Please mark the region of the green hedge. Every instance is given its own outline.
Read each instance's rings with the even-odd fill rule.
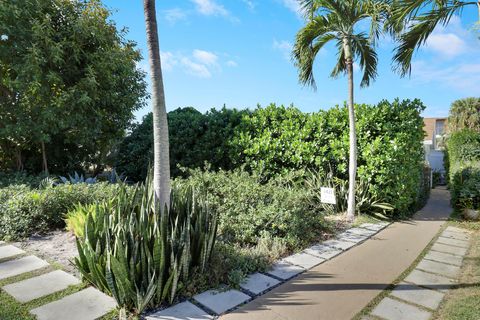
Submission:
[[[449,184],[452,194],[452,203],[454,207],[461,209],[465,208],[480,209],[480,133],[466,129],[451,134],[447,141],[448,170]]]
[[[241,160],[252,170],[256,170],[268,177],[294,170],[307,168],[315,171],[332,172],[337,178],[348,179],[348,111],[346,107],[336,107],[328,110],[310,114],[303,113],[292,106],[287,108],[271,105],[265,108],[259,108],[250,115],[245,117],[242,131],[237,132],[236,142],[243,151]],[[424,196],[421,186],[424,156],[422,144],[424,135],[422,118],[420,114],[425,107],[419,100],[397,100],[393,102],[383,101],[374,106],[356,105],[358,148],[358,177],[369,182],[374,196],[391,204],[395,209],[394,216],[403,216],[417,209]]]
[[[68,185],[61,185],[44,189],[32,189],[25,185],[16,185],[0,189],[0,239],[7,240],[13,240],[25,237],[31,236],[32,234],[45,232],[54,228],[65,227],[64,217],[66,213],[79,203],[84,204],[102,201],[112,199],[116,192],[118,186],[105,183],[98,183],[93,185],[82,184]]]
[[[224,107],[219,110],[213,109],[203,114],[191,107],[177,109],[168,113],[170,147],[170,159],[172,176],[177,176],[182,174],[178,167],[202,168],[207,160],[211,165],[212,169],[220,169],[229,170],[234,168],[234,159],[237,153],[230,144],[233,138],[235,130],[241,123],[243,115],[250,113],[246,110],[228,109]],[[140,124],[134,126],[131,133],[124,139],[118,147],[115,164],[118,172],[122,172],[132,181],[144,181],[149,167],[153,160],[153,121],[152,114],[148,113]]]

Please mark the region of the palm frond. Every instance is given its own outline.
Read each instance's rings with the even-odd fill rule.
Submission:
[[[313,72],[313,66],[316,55],[324,45],[335,38],[335,36],[328,27],[329,23],[327,18],[322,16],[318,16],[313,19],[303,28],[298,32],[292,53],[292,57],[295,65],[298,69],[299,73],[299,79],[300,83],[311,86],[315,89],[316,87]]]
[[[369,86],[371,81],[375,80],[377,74],[377,70],[378,58],[374,48],[369,40],[369,37],[364,33],[360,33],[352,37],[351,41],[354,54],[359,60],[360,67],[364,72],[361,83],[361,87]]]
[[[407,31],[399,36],[400,43],[397,48],[393,59],[395,64],[394,68],[401,76],[410,75],[411,71],[411,63],[415,50],[424,45],[430,35],[439,24],[444,25],[448,24],[453,15],[460,13],[463,8],[468,5],[476,4],[476,2],[465,2],[454,0],[425,1],[422,5],[419,0],[414,1],[401,1],[396,11],[394,20],[402,21],[401,23],[409,25]],[[414,16],[425,7],[427,3],[431,5],[431,10],[418,16]],[[395,22],[398,24],[401,22]]]

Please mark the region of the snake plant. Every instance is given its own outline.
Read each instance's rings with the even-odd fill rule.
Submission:
[[[138,314],[148,307],[157,306],[165,302],[172,302],[176,296],[180,284],[187,282],[193,266],[205,273],[216,240],[217,216],[210,210],[205,199],[191,188],[185,189],[173,188],[171,195],[170,209],[162,212],[156,208],[151,179],[147,178],[146,184],[137,185],[134,192],[128,192],[125,186],[120,185],[117,196],[109,202],[91,205],[83,208],[86,212],[83,235],[77,237],[77,247],[80,255],[75,260],[76,265],[86,280],[101,290],[112,295],[120,306]]]

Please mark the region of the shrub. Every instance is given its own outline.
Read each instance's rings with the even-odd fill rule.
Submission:
[[[178,167],[199,168],[204,166],[205,161],[209,162],[213,169],[232,169],[237,155],[236,150],[232,149],[230,142],[233,139],[235,128],[241,124],[242,115],[249,113],[245,110],[240,111],[223,107],[219,110],[213,109],[203,114],[191,107],[179,108],[168,113],[169,134],[170,144],[176,148],[170,148],[171,169],[172,177],[182,174]],[[135,125],[130,133],[120,144],[116,158],[116,166],[120,172],[124,172],[129,180],[140,181],[145,179],[150,164],[153,160],[153,151],[152,114],[150,113],[143,118],[142,123]]]
[[[195,268],[204,273],[215,243],[217,220],[216,216],[209,208],[205,198],[189,189],[173,189],[169,209],[160,213],[154,204],[154,194],[151,180],[147,180],[146,184],[138,186],[132,194],[121,184],[117,196],[110,201],[81,208],[77,208],[77,212],[83,209],[86,216],[83,237],[76,238],[79,257],[75,259],[77,266],[85,278],[99,289],[112,295],[120,306],[139,314],[148,306],[157,306],[166,301],[172,302],[175,298],[178,290],[189,282],[189,275]]]
[[[204,171],[198,170],[189,170],[189,177],[185,179],[176,179],[174,184],[191,186],[207,191],[211,208],[219,214],[219,238],[227,243],[238,244],[243,246],[256,245],[261,237],[283,238],[290,248],[300,247],[302,244],[306,244],[317,238],[323,226],[323,218],[321,213],[312,210],[307,199],[311,196],[310,191],[295,183],[295,174],[288,176],[283,175],[265,182],[262,176],[255,173],[249,173],[241,169],[213,172],[208,170]]]
[[[449,186],[452,193],[452,203],[455,208],[470,208],[474,209],[478,203],[478,188],[475,190],[480,179],[480,133],[465,129],[454,133],[447,139],[448,168]]]
[[[263,109],[258,108],[250,115],[244,117],[244,124],[237,130],[236,143],[242,151],[242,159],[249,169],[257,171],[268,177],[299,169],[309,169],[322,172],[332,172],[333,176],[345,181],[348,176],[348,154],[349,150],[348,111],[346,107],[337,107],[316,113],[306,114],[291,106],[287,108],[271,105]],[[371,194],[375,197],[392,205],[396,209],[391,214],[395,216],[404,216],[415,210],[418,206],[424,156],[423,152],[423,121],[420,114],[424,107],[419,100],[397,100],[393,102],[383,101],[375,106],[357,105],[358,171],[359,178],[368,182]]]
[[[320,172],[309,172],[305,181],[306,186],[312,193],[311,202],[311,206],[324,211],[328,214],[339,214],[347,212],[348,200],[348,181],[333,177],[331,174],[327,175]],[[370,187],[368,182],[364,180],[358,180],[356,184],[356,215],[364,214],[377,215],[375,214],[386,215],[393,210],[392,206],[375,197],[370,191]],[[321,198],[321,188],[324,187],[334,188],[335,191],[336,205],[330,204],[322,203]]]
[[[61,185],[44,189],[31,189],[25,186],[17,186],[0,189],[0,211],[0,238],[11,240],[27,237],[35,233],[40,233],[45,232],[54,228],[61,228],[65,226],[64,222],[65,214],[74,207],[78,203],[84,204],[111,199],[117,193],[117,186],[104,183],[99,183],[92,185],[81,184],[71,185]]]

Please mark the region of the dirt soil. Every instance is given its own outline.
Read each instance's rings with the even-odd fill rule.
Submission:
[[[26,251],[36,255],[39,257],[48,261],[60,264],[64,270],[72,273],[78,276],[79,274],[73,264],[74,257],[78,256],[74,234],[63,230],[57,230],[46,235],[38,236],[32,236],[28,239],[14,244],[20,247]]]

